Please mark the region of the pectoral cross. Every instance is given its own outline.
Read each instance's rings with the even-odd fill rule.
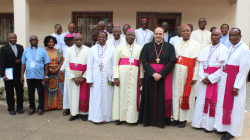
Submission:
[[[181,62],[182,58],[181,56],[179,59],[179,62]]]
[[[159,64],[160,60],[158,56],[156,60],[157,64]]]
[[[102,65],[102,62],[99,66],[100,67],[100,71],[103,69],[101,68],[105,66]]]

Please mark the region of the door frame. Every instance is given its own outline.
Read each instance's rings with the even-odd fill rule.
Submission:
[[[145,18],[149,20],[148,22],[148,26],[150,30],[153,30],[155,24],[159,22],[158,21],[159,17],[161,19],[167,18],[165,19],[175,19],[176,21],[175,25],[175,29],[177,29],[177,27],[181,25],[182,19],[182,12],[149,12],[141,11],[137,11],[136,16],[136,29],[141,28],[141,19]]]

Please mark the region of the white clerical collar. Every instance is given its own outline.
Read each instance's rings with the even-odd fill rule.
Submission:
[[[154,42],[158,45],[159,45],[164,41],[162,41],[160,43]]]
[[[120,41],[121,38],[120,38],[117,40],[113,39],[116,41],[114,42]]]

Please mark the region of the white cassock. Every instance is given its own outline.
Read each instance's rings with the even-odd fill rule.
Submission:
[[[200,43],[200,45],[202,49],[202,50],[207,46],[212,44],[211,41],[211,32],[207,30],[201,30],[200,29],[193,31],[191,34],[191,38],[195,40],[199,43]],[[195,90],[194,93],[195,91],[195,96],[197,96],[198,89],[199,87],[199,83],[196,83],[194,86]]]
[[[152,41],[153,39],[153,32],[151,30],[147,29],[143,30],[144,29],[140,28],[136,30],[135,29],[136,43],[142,47],[146,44]]]
[[[101,45],[96,45],[91,48],[89,54],[87,68],[87,83],[93,83],[93,85],[90,89],[90,94],[89,113],[88,120],[95,122],[104,122],[102,121],[110,122],[112,119],[111,115],[112,107],[112,102],[114,89],[113,86],[108,84],[108,80],[111,80],[113,75],[113,57],[115,49],[114,46],[109,45],[99,46]]]
[[[211,32],[210,32],[207,30],[201,30],[200,29],[193,31],[191,34],[191,38],[195,40],[199,43],[200,43],[201,48],[203,49],[207,46],[212,44],[211,41]]]
[[[138,114],[137,110],[138,104],[140,102],[137,102],[139,98],[138,96],[138,92],[140,92],[140,88],[138,85],[138,77],[143,78],[143,68],[142,63],[139,63],[139,60],[141,49],[140,45],[134,44],[130,47],[127,43],[123,43],[118,46],[115,51],[114,56],[114,65],[113,78],[119,78],[120,82],[120,83],[119,87],[115,86],[114,91],[113,103],[112,108],[112,117],[114,120],[125,121],[129,123],[136,123],[138,119]],[[132,56],[134,60],[134,63],[130,63],[129,61]],[[140,77],[138,75],[140,72]],[[132,51],[132,55],[131,57],[131,53]],[[140,71],[139,70],[140,67]]]
[[[122,39],[126,40],[126,35],[122,33],[121,36]]]
[[[227,59],[225,63],[227,64],[226,67],[223,67],[223,71],[221,77],[219,91],[218,96],[218,100],[216,110],[216,114],[215,119],[214,128],[221,132],[225,131],[230,133],[231,135],[236,136],[241,136],[244,122],[244,118],[246,99],[246,78],[248,74],[250,67],[250,56],[249,47],[245,44],[241,42],[239,42],[239,43],[233,46],[229,49],[229,54],[227,55]],[[224,102],[226,96],[223,95],[227,94],[227,98],[230,93],[231,96],[232,87],[229,89],[229,92],[224,92],[227,91],[226,85],[228,85],[228,81],[230,83],[232,82],[233,87],[239,89],[238,94],[238,96],[234,96],[232,102],[226,101],[225,102],[228,103],[232,103],[232,109],[228,115],[231,115],[231,117],[226,116],[226,118],[230,118],[231,124],[223,125],[224,110],[225,111],[224,107]],[[232,69],[228,71],[234,71],[235,67],[237,71],[235,77],[231,77],[235,74],[232,74],[232,73],[228,75],[229,72],[225,72],[226,70],[230,68],[231,67]],[[227,108],[230,105],[226,105]],[[229,57],[230,52],[231,56]],[[239,46],[237,49],[235,48]],[[229,80],[226,79],[231,79]]]
[[[80,90],[80,85],[76,85],[73,79],[76,77],[82,77],[86,78],[86,70],[83,75],[83,71],[72,70],[72,68],[76,67],[79,67],[80,65],[85,66],[87,65],[88,56],[89,54],[90,48],[84,45],[79,49],[76,45],[74,45],[68,49],[67,52],[65,60],[65,68],[67,75],[67,80],[66,78],[67,86],[67,91],[70,110],[72,116],[76,116],[78,114],[87,114],[88,111],[78,111],[81,110],[88,110],[88,105],[89,101],[80,99],[81,93],[80,94],[81,88]],[[78,59],[75,58],[78,56]],[[72,66],[73,63],[73,67]]]
[[[219,83],[222,72],[222,66],[225,61],[228,52],[228,48],[221,43],[218,44],[214,46],[212,45],[207,46],[200,54],[197,60],[200,62],[199,71],[198,70],[199,79],[196,83],[200,82],[199,89],[197,94],[197,98],[194,111],[193,120],[191,125],[196,128],[204,128],[209,131],[210,131],[214,130],[214,126],[213,128],[215,117],[214,118],[215,113],[216,103],[219,101],[215,99],[218,99]],[[204,109],[205,101],[209,101],[207,99],[210,94],[207,95],[207,85],[205,85],[202,81],[205,77],[209,77],[208,78],[212,84],[208,85],[208,86],[212,87],[216,87],[217,85],[217,90],[210,90],[210,93],[215,93],[213,94],[217,96],[210,96],[214,99],[214,104],[212,105],[213,107],[211,108],[211,104],[207,107],[207,111],[208,112],[204,113]],[[211,113],[209,109],[212,109]]]
[[[63,109],[68,109],[70,108],[68,99],[67,88],[67,80],[66,82],[67,78],[67,74],[65,70],[65,58],[67,53],[67,49],[70,48],[66,45],[63,45],[62,50],[63,52],[64,62],[60,69],[64,74],[64,79],[65,79],[64,83],[63,96]]]
[[[194,87],[189,87],[189,90],[184,90],[184,86],[185,86],[187,82],[187,86],[188,84],[189,86],[192,81],[193,80],[198,80],[198,69],[199,63],[196,59],[201,51],[201,48],[198,42],[192,39],[189,39],[189,40],[185,42],[184,40],[179,41],[174,44],[177,59],[177,63],[175,65],[173,72],[173,84],[172,88],[173,94],[173,114],[174,120],[185,121],[190,121],[192,120],[195,101],[195,98]],[[189,94],[189,97],[186,101],[188,101],[185,103],[189,103],[189,106],[186,105],[185,107],[190,108],[185,110],[181,108],[181,103],[185,102],[184,101],[183,98],[187,98],[188,96],[184,95],[185,92]],[[191,64],[192,62],[192,66],[186,66]],[[192,74],[194,75],[192,76],[188,76]],[[189,79],[189,81],[186,80]]]
[[[62,41],[64,42],[64,41],[63,39],[61,42],[61,35],[63,34],[58,35],[60,34],[56,34],[54,33],[50,35],[54,37],[57,39],[57,44],[55,44],[54,48],[56,49],[60,49],[60,48],[62,45]]]
[[[113,38],[109,40],[108,39],[107,44],[114,47],[114,48],[118,48],[116,47],[121,44],[126,43],[126,42],[127,41],[122,38],[118,39],[120,40],[115,40],[115,38]]]
[[[173,45],[177,42],[183,39],[183,38],[178,36],[178,35],[175,36],[170,38],[169,44],[170,43]]]
[[[113,33],[108,33],[108,40],[112,39],[113,37],[114,39]]]

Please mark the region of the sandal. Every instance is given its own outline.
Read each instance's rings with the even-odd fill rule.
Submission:
[[[186,127],[186,122],[188,121],[182,121],[184,122],[180,122],[178,126],[179,128],[183,128]]]
[[[70,113],[70,109],[66,109],[63,113],[63,116],[69,115]]]
[[[178,121],[175,120],[172,122],[171,123],[172,126],[176,126],[180,123],[178,119]]]

